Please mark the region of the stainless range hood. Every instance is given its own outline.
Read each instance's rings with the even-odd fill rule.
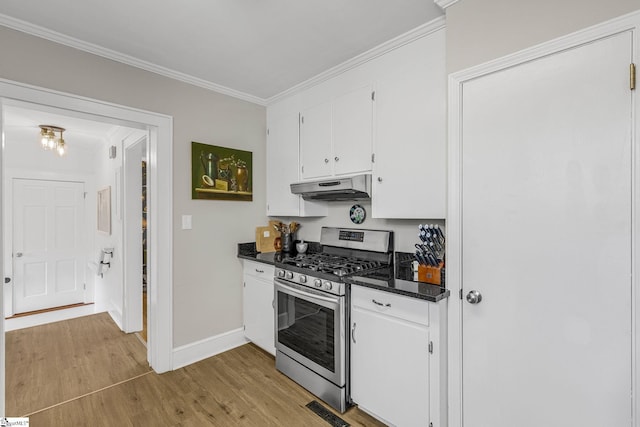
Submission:
[[[306,200],[341,201],[358,200],[369,200],[371,197],[371,175],[367,174],[363,174],[350,177],[335,178],[331,178],[324,180],[299,182],[290,185],[292,193],[301,195]]]

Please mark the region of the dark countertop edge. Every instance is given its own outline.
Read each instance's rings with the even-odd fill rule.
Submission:
[[[361,286],[385,292],[397,294],[417,299],[421,299],[430,302],[438,302],[449,297],[451,292],[447,289],[442,288],[436,285],[432,285],[424,283],[420,283],[430,290],[432,293],[428,294],[390,287],[377,285],[376,284],[354,281],[349,282],[347,278],[347,282],[351,286]]]

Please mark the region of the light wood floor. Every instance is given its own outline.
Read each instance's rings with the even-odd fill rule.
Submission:
[[[250,343],[178,370],[159,375],[149,370],[145,360],[147,351],[137,337],[120,332],[106,313],[7,333],[7,373],[7,416],[29,416],[32,426],[306,426],[328,427],[328,423],[304,406],[316,398],[294,382],[275,370],[273,357]],[[346,413],[338,415],[353,426],[384,426],[355,407]]]

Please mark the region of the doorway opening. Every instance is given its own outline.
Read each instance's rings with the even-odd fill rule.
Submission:
[[[172,334],[172,157],[172,117],[139,110],[91,99],[35,87],[12,81],[0,79],[0,134],[4,135],[3,122],[4,117],[3,110],[8,106],[27,105],[37,111],[56,111],[67,116],[138,129],[146,132],[148,139],[148,185],[147,198],[149,208],[147,218],[147,238],[150,254],[148,261],[149,301],[149,324],[147,348],[147,357],[150,365],[156,372],[160,373],[172,370],[173,339]],[[0,351],[0,413],[4,413],[5,381],[5,353]],[[4,244],[0,250],[0,266],[4,272],[11,263],[7,261],[7,255],[12,256]],[[0,348],[4,348],[4,322],[0,322]],[[4,154],[0,149],[0,170],[3,166]],[[4,291],[0,296],[1,302],[4,306]]]

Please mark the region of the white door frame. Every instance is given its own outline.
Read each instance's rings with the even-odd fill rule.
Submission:
[[[448,189],[447,246],[447,279],[451,295],[449,302],[448,378],[449,386],[449,426],[456,427],[463,427],[462,409],[462,303],[461,293],[462,285],[462,198],[461,178],[462,115],[463,111],[462,96],[465,82],[499,71],[624,31],[632,30],[634,34],[634,47],[633,58],[636,63],[639,52],[639,44],[640,12],[635,12],[601,24],[481,65],[449,75],[448,150]],[[638,412],[640,408],[638,365],[636,360],[640,352],[640,327],[637,307],[640,307],[639,279],[636,272],[640,265],[636,250],[640,243],[637,231],[640,224],[640,176],[637,172],[640,159],[640,154],[636,147],[638,143],[636,132],[639,117],[635,114],[632,139],[634,141],[633,148],[633,226],[632,257],[635,261],[632,267],[632,377],[633,408],[632,421],[634,426],[639,421]],[[634,96],[634,112],[639,110],[638,97]]]
[[[173,172],[172,165],[173,124],[172,117],[97,100],[37,87],[0,78],[0,104],[14,100],[26,102],[64,109],[78,117],[104,121],[125,126],[145,129],[149,131],[148,178],[150,185],[148,199],[150,214],[148,218],[149,230],[148,240],[151,258],[149,262],[149,279],[155,286],[150,288],[150,312],[158,314],[153,316],[149,333],[149,363],[156,372],[166,372],[172,369],[173,330],[172,293],[172,181]],[[0,413],[4,413],[4,387],[0,398]],[[0,387],[4,386],[5,372],[3,368],[0,372]],[[1,322],[0,334],[4,337],[4,323]],[[4,362],[4,349],[0,361],[1,366]]]

